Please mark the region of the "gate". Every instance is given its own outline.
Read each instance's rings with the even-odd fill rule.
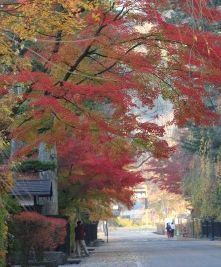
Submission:
[[[84,224],[86,234],[85,239],[86,244],[88,245],[92,242],[97,240],[97,230],[98,222],[94,222],[96,223],[92,223]]]
[[[211,238],[209,239],[214,240],[217,236],[217,238],[221,237],[221,222],[216,221],[213,219],[207,219],[202,222],[202,237]]]

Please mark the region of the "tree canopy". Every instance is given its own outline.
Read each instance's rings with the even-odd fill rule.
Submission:
[[[1,49],[1,68],[0,85],[2,98],[7,97],[12,90],[19,95],[11,115],[14,120],[11,126],[11,137],[25,142],[27,146],[20,151],[19,155],[23,157],[41,142],[46,142],[49,146],[55,144],[58,152],[59,170],[63,192],[71,184],[78,184],[85,195],[95,191],[107,195],[110,201],[116,199],[131,205],[130,194],[119,194],[123,189],[127,191],[142,180],[141,174],[128,171],[127,166],[134,164],[141,154],[146,153],[155,158],[167,158],[175,149],[169,146],[164,136],[165,132],[164,126],[157,123],[158,113],[151,115],[159,96],[170,103],[174,118],[170,123],[182,127],[191,122],[201,125],[210,125],[218,122],[219,116],[206,102],[210,97],[210,91],[205,88],[206,83],[219,86],[221,80],[219,58],[220,52],[220,39],[217,34],[194,27],[187,23],[172,24],[167,21],[166,17],[170,8],[168,1],[145,0],[133,1],[107,1],[21,0],[19,1],[7,1],[0,7],[1,25],[0,45]],[[209,24],[219,20],[219,11],[208,5],[207,1],[201,0],[203,7],[200,13]],[[199,6],[196,0],[191,7],[191,17],[198,19]],[[186,13],[190,13],[188,1],[177,1],[177,5]],[[140,115],[142,106],[148,109],[144,117]]]

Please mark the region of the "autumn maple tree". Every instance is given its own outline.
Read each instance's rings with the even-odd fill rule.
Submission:
[[[65,195],[73,184],[82,197],[100,195],[100,204],[103,198],[110,202],[117,200],[129,205],[131,204],[131,188],[142,180],[140,174],[128,171],[128,166],[133,166],[143,153],[155,158],[167,158],[175,149],[169,146],[164,137],[165,132],[164,125],[159,125],[150,115],[159,96],[171,103],[174,116],[172,123],[180,127],[190,121],[197,124],[206,125],[216,123],[218,115],[206,105],[205,100],[209,98],[210,92],[205,89],[205,84],[219,85],[221,80],[219,62],[217,58],[220,54],[220,38],[215,34],[194,28],[187,24],[176,25],[167,22],[163,14],[168,8],[168,1],[149,1],[145,0],[133,1],[103,1],[21,0],[1,5],[0,9],[1,23],[1,44],[2,48],[1,61],[3,65],[0,81],[2,97],[12,90],[20,94],[14,109],[15,122],[12,128],[11,137],[25,142],[27,146],[18,154],[23,157],[41,142],[56,146],[58,152],[60,180],[60,188]],[[203,13],[209,21],[208,12],[216,12],[215,19],[219,19],[219,12],[206,5],[207,1],[201,1],[204,5]],[[182,8],[188,11],[187,1],[182,1]],[[147,108],[147,114],[141,115],[142,106]],[[194,11],[198,7],[193,5]]]
[[[179,144],[174,155],[170,158],[162,161],[152,160],[149,164],[147,170],[152,173],[151,179],[157,183],[163,188],[176,193],[182,193],[190,201],[193,216],[204,218],[209,216],[220,220],[220,168],[219,144],[220,122],[220,101],[219,82],[216,78],[217,70],[211,67],[209,70],[212,78],[206,81],[202,80],[206,93],[204,98],[204,102],[209,109],[217,113],[217,118],[216,122],[208,120],[204,125],[191,121],[185,124],[185,130],[180,132],[178,130],[173,136]],[[219,39],[220,15],[220,1],[186,1],[177,1],[169,11],[165,12],[166,20],[171,23],[177,25],[184,24],[192,28],[193,33],[201,34],[204,39],[200,42],[207,44],[207,52],[210,60],[218,58],[219,50],[215,51],[208,40],[214,36]],[[202,73],[201,78],[203,78],[203,69],[208,67],[204,64],[200,69]],[[217,49],[219,48],[219,43],[215,38],[214,43]],[[192,59],[192,53],[188,56]]]

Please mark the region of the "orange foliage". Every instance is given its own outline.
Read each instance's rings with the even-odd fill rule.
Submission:
[[[160,126],[151,116],[152,111],[156,117],[161,115],[154,105],[160,97],[169,102],[174,116],[173,123],[183,128],[188,121],[203,125],[209,125],[217,123],[218,115],[205,104],[210,95],[205,89],[205,84],[220,84],[221,80],[220,70],[221,42],[218,35],[195,29],[186,24],[174,25],[167,23],[161,11],[167,8],[167,1],[146,0],[105,2],[98,5],[98,1],[81,1],[30,0],[20,1],[16,9],[8,10],[11,6],[3,6],[1,25],[3,29],[7,29],[10,33],[3,31],[1,39],[7,49],[2,51],[11,69],[0,78],[0,86],[6,90],[19,85],[23,91],[19,105],[27,104],[25,112],[17,112],[12,137],[25,141],[31,147],[36,146],[43,141],[57,146],[60,170],[73,185],[79,183],[86,192],[96,189],[111,195],[119,200],[117,193],[119,188],[126,190],[141,181],[140,174],[127,172],[124,166],[134,163],[142,153],[147,153],[156,158],[167,158],[173,150],[164,139],[164,125]],[[212,9],[202,0],[204,7],[203,12],[210,23],[208,10],[212,11],[217,20],[219,11]],[[9,50],[13,55],[13,62],[8,62]],[[121,200],[130,203],[128,197],[123,194]],[[182,9],[189,11],[186,5],[180,3]],[[195,11],[198,7],[197,1],[193,1]],[[141,115],[144,105],[147,114]]]

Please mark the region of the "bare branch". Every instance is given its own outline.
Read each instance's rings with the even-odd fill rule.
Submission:
[[[138,169],[139,168],[151,158],[153,157],[151,156],[148,157],[141,161],[142,162],[137,165],[134,165],[133,167],[133,165],[128,167],[130,168],[128,169]]]

